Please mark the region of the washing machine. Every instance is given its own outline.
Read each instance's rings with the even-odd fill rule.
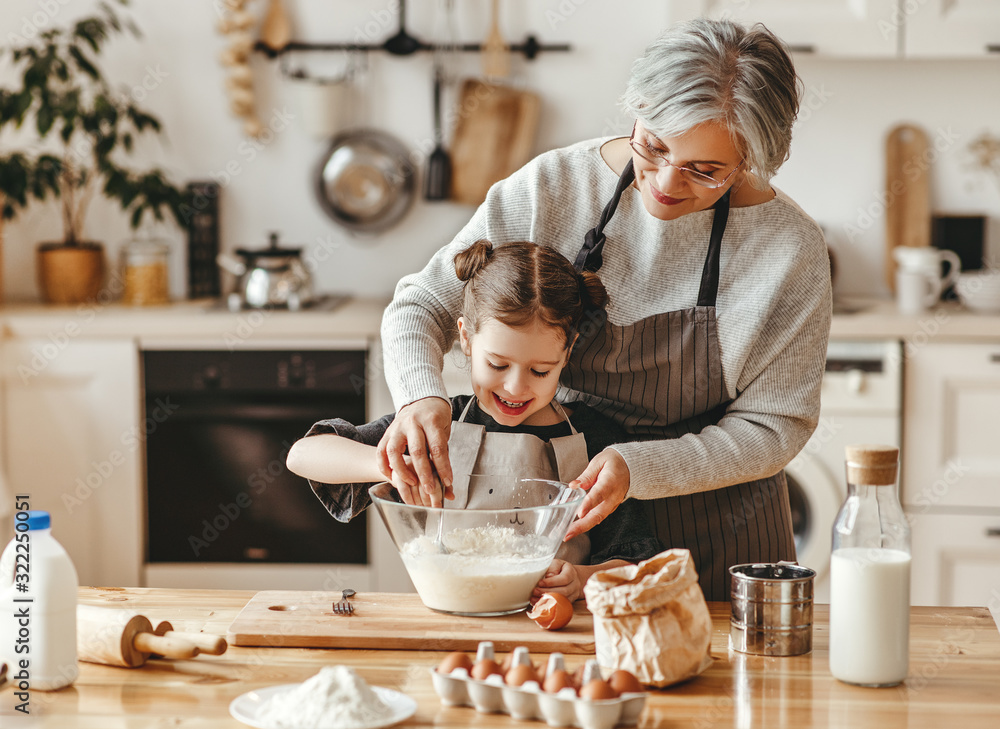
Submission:
[[[844,464],[845,446],[854,443],[875,443],[900,446],[902,344],[898,341],[863,341],[831,340],[828,347],[826,368],[822,385],[822,401],[819,422],[816,430],[804,448],[786,468],[798,562],[816,571],[814,601],[821,603],[829,603],[829,571],[833,522],[846,494]]]

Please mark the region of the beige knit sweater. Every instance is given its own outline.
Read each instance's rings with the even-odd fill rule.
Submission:
[[[832,302],[828,256],[820,228],[789,198],[779,190],[770,202],[731,210],[723,241],[717,314],[725,387],[732,402],[719,424],[677,439],[616,445],[630,470],[630,496],[647,499],[718,488],[772,475],[785,466],[805,444],[817,424]],[[421,272],[401,278],[381,326],[386,378],[397,409],[426,396],[447,396],[441,375],[443,356],[455,340],[463,283],[454,275],[454,253],[483,237],[495,243],[528,240],[553,247],[572,261],[614,190],[618,176],[604,163],[599,150],[607,138],[587,141],[542,154],[513,175],[493,186],[486,200],[454,240],[437,252]],[[649,216],[636,189],[627,189],[608,228],[601,276],[610,294],[608,313],[611,324],[629,324],[653,314],[695,306],[714,212],[700,211],[669,222]],[[573,401],[574,392],[561,387],[557,399]]]

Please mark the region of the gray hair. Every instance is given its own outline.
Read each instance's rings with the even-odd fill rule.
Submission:
[[[627,89],[620,102],[627,113],[637,118],[652,134],[662,137],[680,136],[698,124],[718,121],[730,130],[735,145],[746,158],[747,166],[762,183],[766,184],[788,157],[792,128],[798,112],[801,84],[784,44],[761,23],[748,28],[731,21],[698,18],[672,27],[653,42],[633,64]]]

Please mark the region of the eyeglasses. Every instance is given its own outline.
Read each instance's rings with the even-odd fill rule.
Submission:
[[[690,168],[674,165],[661,153],[640,142],[635,141],[635,135],[636,125],[634,124],[632,133],[629,139],[629,144],[636,153],[645,160],[660,168],[671,167],[675,168],[684,179],[689,182],[705,188],[716,189],[724,186],[732,176],[745,162],[745,157],[721,182],[709,174],[703,173]]]

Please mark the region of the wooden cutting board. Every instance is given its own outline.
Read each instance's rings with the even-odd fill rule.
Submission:
[[[450,151],[452,163],[452,177],[451,196],[454,201],[477,206],[483,202],[491,185],[513,173],[531,159],[541,108],[540,98],[536,94],[504,86],[490,84],[469,78],[463,83],[458,105],[454,112],[456,122]]]
[[[897,246],[927,247],[931,243],[930,167],[929,142],[924,130],[916,126],[904,124],[891,129],[886,142],[886,257],[885,262],[886,280],[891,292],[895,290],[895,276],[896,264],[892,253]]]
[[[230,645],[249,646],[423,650],[460,650],[474,652],[480,641],[493,641],[496,652],[508,652],[519,646],[526,646],[530,652],[578,654],[595,652],[592,615],[581,600],[575,604],[575,614],[569,625],[558,631],[547,631],[539,627],[523,613],[503,617],[477,618],[443,614],[425,608],[416,593],[358,593],[350,600],[356,607],[352,616],[335,615],[331,604],[341,598],[340,592],[282,591],[258,592],[236,617],[226,634]]]

